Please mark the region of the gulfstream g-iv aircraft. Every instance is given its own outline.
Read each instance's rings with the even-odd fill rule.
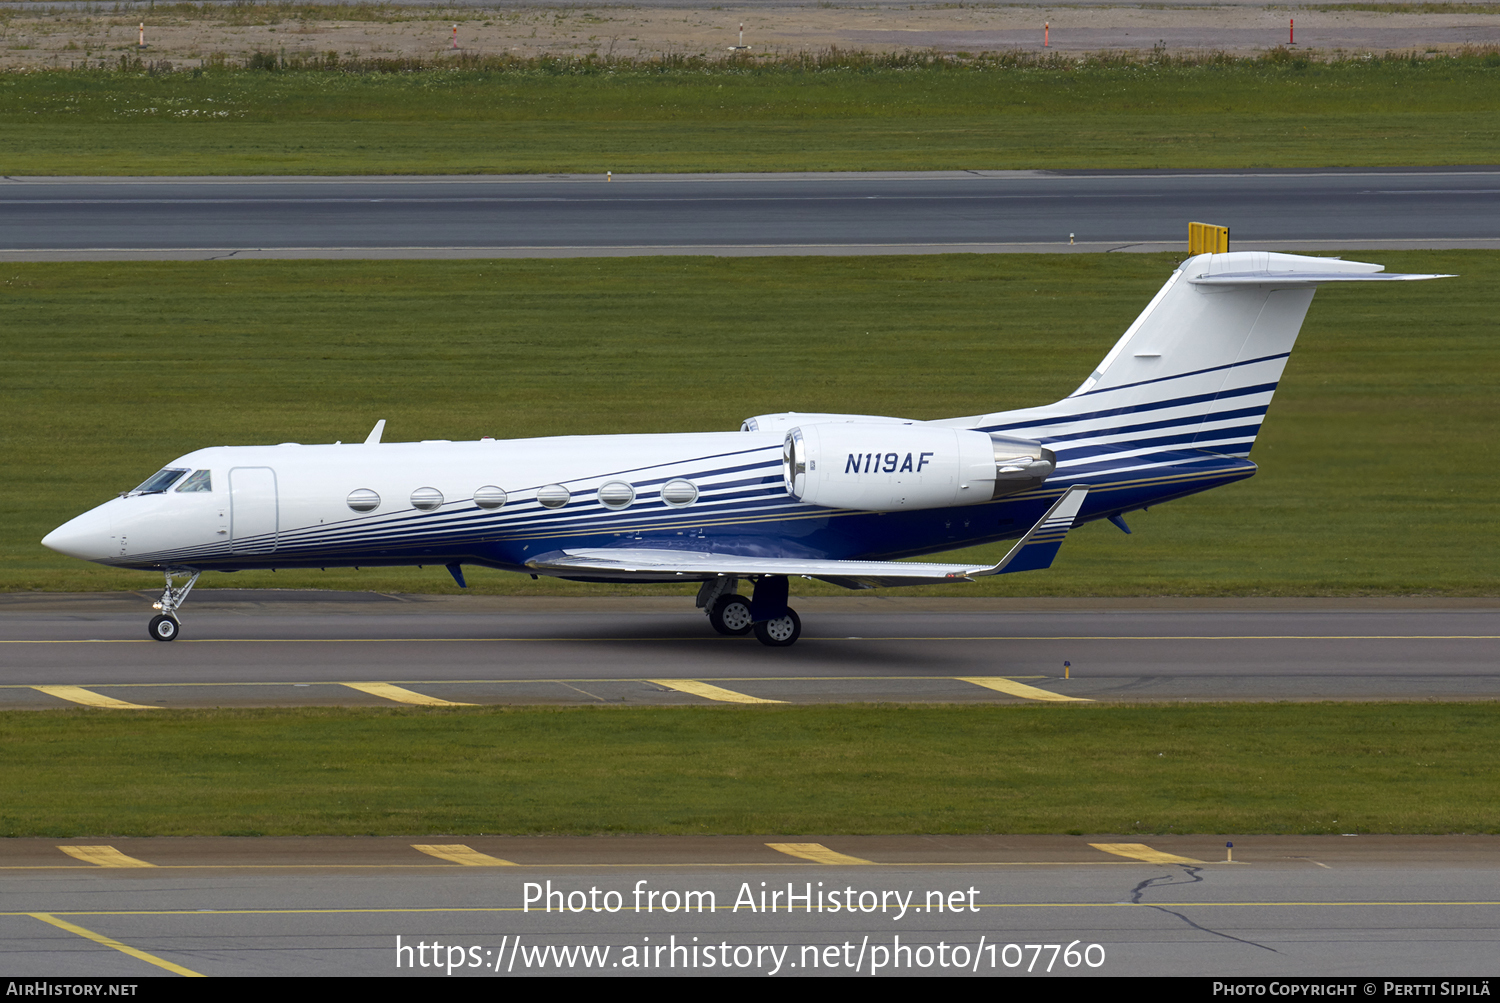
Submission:
[[[148,632],[166,642],[179,634],[179,609],[201,572],[263,568],[443,564],[462,587],[464,564],[587,582],[699,582],[698,605],[721,634],[754,633],[764,645],[789,646],[800,636],[800,619],[788,604],[788,579],[799,575],[853,588],[957,581],[1049,567],[1070,527],[1106,517],[1127,531],[1122,514],[1252,476],[1249,454],[1318,284],[1423,279],[1441,276],[1384,274],[1380,265],[1262,252],[1196,254],[1181,265],[1076,392],[1051,405],[932,421],[868,415],[790,412],[749,417],[739,431],[384,443],[382,420],[363,443],[204,448],[184,455],[124,494],[68,522],[42,540],[52,550],[110,566],[163,571],[167,584]],[[992,566],[912,562],[908,558],[1006,539],[1018,542]],[[738,594],[741,579],[754,583],[750,599]]]

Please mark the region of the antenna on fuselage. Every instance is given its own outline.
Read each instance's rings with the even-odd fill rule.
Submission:
[[[384,428],[386,424],[386,419],[380,419],[376,423],[364,442],[364,444],[369,445],[380,444]]]

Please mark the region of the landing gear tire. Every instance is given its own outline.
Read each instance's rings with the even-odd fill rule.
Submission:
[[[171,641],[176,639],[180,630],[180,625],[174,618],[159,614],[151,619],[148,626],[148,633],[156,641]]]
[[[733,594],[719,597],[713,604],[709,613],[709,620],[714,630],[722,635],[741,636],[750,633],[753,628],[750,609],[750,601],[741,595]]]
[[[758,640],[764,645],[778,647],[790,646],[796,642],[800,636],[801,630],[800,618],[793,609],[788,608],[785,616],[774,620],[755,623],[753,629]]]

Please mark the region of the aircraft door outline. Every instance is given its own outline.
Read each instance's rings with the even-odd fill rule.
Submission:
[[[272,553],[277,549],[279,527],[279,507],[276,473],[271,467],[237,467],[230,470],[230,532],[232,553],[241,554]]]

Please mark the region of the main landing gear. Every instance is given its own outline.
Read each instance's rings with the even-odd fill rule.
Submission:
[[[716,632],[726,635],[744,635],[750,633],[754,626],[750,609],[750,600],[740,595],[732,594],[718,597],[707,611],[710,624]]]
[[[180,623],[175,613],[185,600],[202,572],[186,569],[166,569],[165,574],[165,587],[161,600],[152,606],[161,613],[149,620],[148,633],[151,638],[158,641],[171,641],[176,639],[180,631]],[[184,584],[179,587],[174,585],[174,578],[183,575],[189,576]]]
[[[788,590],[786,577],[780,576],[765,576],[756,583],[754,600],[735,593],[739,579],[725,576],[704,583],[697,598],[697,606],[705,612],[713,629],[721,634],[739,637],[753,632],[762,645],[777,647],[791,646],[801,636],[801,622],[796,612],[787,605]]]
[[[801,635],[801,621],[795,611],[788,607],[784,616],[772,620],[756,622],[753,628],[758,640],[765,646],[784,647],[794,644]]]

